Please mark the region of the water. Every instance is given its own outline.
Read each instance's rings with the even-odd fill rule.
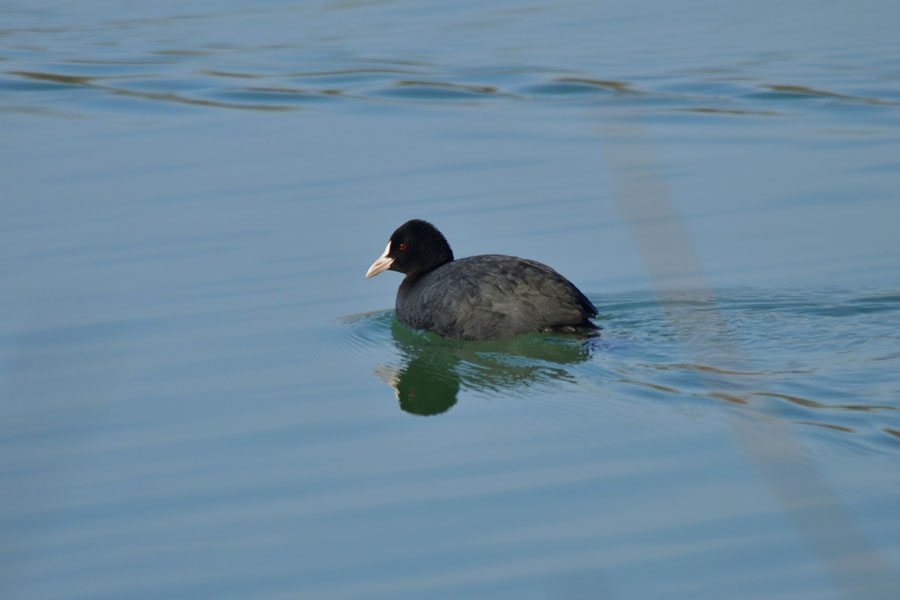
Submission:
[[[900,255],[896,232],[900,216],[900,85],[896,2],[697,3],[668,3],[233,3],[6,3],[0,10],[0,543],[0,596],[11,598],[639,598],[894,598],[898,587],[900,500]],[[399,276],[362,277],[396,226],[413,216],[433,220],[460,255],[499,252],[542,260],[574,280],[600,308],[600,337],[539,336],[485,343],[453,343],[402,328],[390,313]]]

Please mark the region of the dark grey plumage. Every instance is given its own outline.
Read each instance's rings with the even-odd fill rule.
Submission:
[[[387,269],[403,272],[406,276],[399,288],[396,301],[396,314],[399,321],[410,328],[427,330],[447,338],[471,340],[497,339],[527,333],[552,332],[584,332],[598,329],[589,319],[597,315],[597,310],[582,292],[568,280],[548,266],[535,261],[505,255],[483,255],[454,260],[449,245],[437,229],[427,222],[415,220],[406,223],[395,231],[384,254],[369,270],[368,277]]]

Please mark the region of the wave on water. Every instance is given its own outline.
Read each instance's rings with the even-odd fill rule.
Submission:
[[[73,114],[87,115],[114,110],[124,102],[152,102],[164,107],[275,111],[323,108],[348,101],[377,103],[479,105],[488,101],[629,106],[652,112],[689,113],[729,117],[772,118],[843,105],[879,108],[900,106],[896,98],[856,94],[793,83],[776,83],[735,72],[729,78],[719,73],[688,72],[668,74],[657,81],[612,79],[599,73],[498,64],[490,68],[468,69],[451,65],[424,63],[405,65],[390,61],[367,60],[335,63],[313,69],[236,65],[227,51],[220,48],[153,51],[141,56],[110,58],[90,55],[53,61],[42,55],[36,65],[24,58],[3,61],[5,68],[0,73],[0,88],[8,93],[0,109],[10,111],[36,105],[52,107],[65,98],[65,109]],[[804,100],[824,101],[822,105],[802,107],[797,102]]]
[[[646,293],[593,299],[601,313],[602,335],[592,338],[535,335],[489,342],[448,341],[428,333],[410,331],[397,321],[390,310],[343,318],[342,350],[371,359],[373,374],[394,388],[402,409],[419,414],[440,414],[459,402],[499,396],[545,398],[590,390],[600,399],[612,397],[661,409],[690,406],[706,410],[751,408],[765,416],[803,427],[811,426],[838,435],[855,434],[864,443],[895,448],[900,432],[900,397],[895,374],[900,368],[900,294],[892,292],[862,294],[836,291],[776,292],[740,289],[717,293],[714,307],[728,316],[726,323],[694,318],[712,309],[711,303],[684,301],[663,302]],[[706,351],[726,345],[732,349],[726,354]],[[695,325],[690,332],[677,329],[687,321]],[[688,314],[688,318],[673,318],[673,310]],[[698,345],[708,345],[698,355]],[[735,367],[734,354],[741,356]]]

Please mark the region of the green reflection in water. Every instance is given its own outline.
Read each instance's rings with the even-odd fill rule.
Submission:
[[[488,394],[507,393],[538,384],[561,380],[574,382],[576,378],[566,367],[587,361],[591,353],[591,342],[599,337],[568,336],[526,335],[502,340],[480,341],[447,340],[431,334],[410,330],[392,318],[391,335],[404,363],[399,370],[378,369],[379,373],[395,390],[401,409],[412,414],[427,416],[444,413],[456,404],[458,394],[461,388]]]

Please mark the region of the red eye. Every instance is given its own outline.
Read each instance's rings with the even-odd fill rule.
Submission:
[[[400,251],[403,251],[407,249],[407,245],[405,243],[401,243],[398,247]]]

